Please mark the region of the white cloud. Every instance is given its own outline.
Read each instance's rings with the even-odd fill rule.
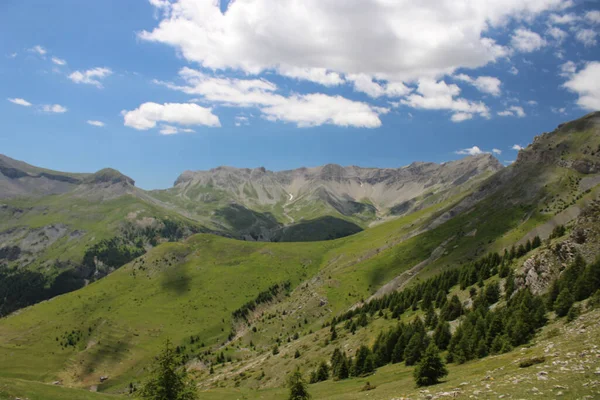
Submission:
[[[375,107],[363,102],[353,101],[340,96],[331,96],[319,93],[307,94],[294,94],[286,96],[277,93],[278,87],[273,83],[263,79],[242,79],[210,76],[202,72],[185,67],[179,73],[182,79],[186,82],[186,86],[179,86],[172,83],[155,81],[172,89],[179,90],[191,95],[200,95],[205,101],[216,102],[235,107],[257,107],[266,119],[273,121],[293,122],[300,126],[315,126],[325,124],[371,128],[381,126],[379,115],[385,113],[387,109]]]
[[[511,37],[511,44],[513,48],[521,52],[527,53],[535,51],[543,47],[547,44],[545,40],[537,33],[527,29],[523,28],[518,28]]]
[[[572,13],[569,13],[561,15],[555,14],[551,14],[549,18],[549,21],[554,24],[572,24],[580,20],[580,19],[576,14]]]
[[[381,84],[374,81],[373,78],[365,74],[350,74],[346,76],[349,81],[353,82],[354,90],[360,92],[364,93],[371,97],[376,98],[384,95],[390,97],[402,97],[413,91],[401,82],[392,82],[385,84]]]
[[[524,147],[522,147],[522,146],[518,144],[514,144],[512,147],[512,151],[513,150],[519,151],[524,149]]]
[[[329,71],[324,68],[312,68],[290,67],[279,67],[278,71],[281,75],[292,78],[311,81],[326,86],[335,86],[344,83],[344,79],[338,73]]]
[[[564,107],[559,108],[553,107],[551,107],[551,111],[556,114],[565,114],[566,112],[566,108]]]
[[[562,43],[563,40],[568,36],[567,32],[557,27],[551,27],[547,29],[546,33],[557,41],[558,43]]]
[[[585,14],[585,18],[587,22],[594,24],[600,24],[600,11],[596,10],[592,10],[594,11],[589,11]]]
[[[192,133],[196,132],[192,129],[188,128],[180,128],[170,125],[161,125],[161,129],[159,131],[160,134],[165,135],[171,135],[181,133]]]
[[[576,71],[577,67],[575,63],[571,61],[564,62],[566,63],[560,65],[559,68],[560,70],[559,75],[563,77],[569,77],[573,75]]]
[[[459,122],[472,117],[472,114],[478,114],[484,117],[489,117],[489,109],[483,102],[472,102],[465,99],[456,97],[460,94],[460,89],[457,85],[453,84],[448,85],[443,81],[436,82],[435,80],[427,79],[423,79],[418,81],[417,93],[413,93],[401,100],[401,103],[410,107],[419,109],[440,110],[449,110],[459,114],[459,115],[451,117],[454,122]]]
[[[212,70],[240,70],[251,75],[269,71],[331,85],[337,84],[342,77],[351,74],[364,74],[379,81],[408,82],[423,78],[438,78],[459,68],[478,68],[506,56],[510,51],[486,36],[492,27],[502,27],[512,20],[530,20],[549,10],[563,10],[566,3],[561,0],[536,0],[472,1],[458,5],[452,0],[419,2],[372,0],[357,1],[289,0],[239,0],[228,3],[226,12],[221,12],[220,2],[211,0],[182,0],[170,2],[159,0],[151,0],[164,13],[156,29],[139,33],[140,39],[172,45],[187,60]]]
[[[587,63],[585,67],[573,75],[563,86],[574,93],[578,94],[577,104],[581,107],[588,110],[600,110],[600,62],[593,62]]]
[[[495,149],[492,149],[492,153],[499,155],[503,153],[502,152],[500,149],[493,148]]]
[[[508,72],[512,74],[513,75],[517,75],[519,72],[519,70],[514,66],[512,66],[510,70]]]
[[[171,103],[159,104],[151,102],[147,102],[140,105],[137,109],[130,111],[123,110],[122,114],[124,117],[124,125],[140,130],[147,130],[155,127],[158,122],[174,123],[182,125],[200,125],[214,127],[220,127],[221,125],[218,116],[212,113],[212,109],[203,107],[192,103]]]
[[[497,113],[497,115],[502,116],[516,116],[520,118],[527,116],[523,108],[519,106],[510,106],[505,110]]]
[[[61,105],[57,104],[52,104],[54,105],[42,105],[41,107],[42,111],[49,113],[64,113],[69,110],[65,107]]]
[[[104,127],[105,125],[102,121],[94,120],[89,120],[86,122],[90,125],[98,127]]]
[[[309,127],[330,124],[347,127],[357,127],[372,128],[379,127],[381,123],[378,114],[385,113],[387,109],[376,109],[366,103],[353,101],[339,96],[330,96],[318,93],[303,95],[293,95],[284,102],[261,108],[261,111],[269,121],[295,122],[299,127]]]
[[[459,150],[454,152],[457,154],[464,155],[477,155],[487,153],[483,151],[477,146],[472,146],[474,147]]]
[[[531,106],[535,106],[538,105],[538,102],[534,100],[531,100],[527,101],[527,104]]]
[[[243,125],[249,125],[249,121],[248,117],[240,115],[239,115],[235,117],[235,126],[239,127]]]
[[[576,40],[584,44],[585,47],[590,47],[594,46],[598,43],[597,42],[596,38],[598,34],[596,30],[592,29],[582,29],[578,30],[575,36]]]
[[[501,87],[501,82],[498,78],[489,76],[481,76],[474,79],[464,74],[455,75],[455,79],[466,82],[476,87],[480,91],[484,93],[490,94],[494,96],[499,96],[501,93],[500,85]]]
[[[17,57],[18,53],[15,52],[10,54],[6,57],[13,59]]]
[[[29,102],[24,99],[20,98],[8,98],[7,100],[15,104],[23,106],[28,107],[32,106],[32,103]]]
[[[69,75],[69,79],[76,83],[89,84],[93,85],[99,88],[102,88],[101,80],[112,74],[112,70],[108,68],[104,67],[100,67],[82,71],[75,71]]]
[[[65,60],[57,57],[52,57],[51,59],[54,64],[61,66],[63,66],[67,64]]]
[[[32,52],[39,54],[40,56],[44,56],[47,52],[47,50],[41,46],[39,45],[37,45],[30,49],[28,49]]]
[[[467,120],[469,120],[473,118],[473,114],[469,113],[457,112],[451,116],[451,121],[454,122],[461,122]]]

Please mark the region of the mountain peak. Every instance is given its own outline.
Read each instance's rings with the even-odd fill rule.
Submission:
[[[87,178],[86,177],[85,183],[91,184],[108,183],[110,184],[123,183],[130,185],[135,186],[135,181],[131,178],[123,174],[117,170],[110,168],[105,168],[98,171]]]

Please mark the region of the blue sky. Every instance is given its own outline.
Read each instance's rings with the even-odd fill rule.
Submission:
[[[443,162],[479,152],[493,152],[504,164],[516,159],[515,145],[526,146],[534,136],[600,107],[600,4],[596,1],[520,0],[409,1],[243,0],[215,5],[212,0],[86,1],[3,0],[0,4],[0,153],[43,167],[67,171],[90,172],[106,167],[116,168],[135,179],[138,186],[148,189],[169,187],[183,170],[209,169],[221,165],[279,170],[330,163],[396,168],[414,161]]]

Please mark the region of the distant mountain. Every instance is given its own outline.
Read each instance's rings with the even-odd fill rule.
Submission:
[[[393,169],[365,168],[353,166],[345,167],[333,164],[317,167],[274,172],[263,168],[247,169],[221,167],[205,171],[186,171],[176,180],[173,188],[151,193],[161,200],[179,205],[197,215],[212,216],[219,218],[234,231],[241,231],[257,238],[269,240],[270,232],[275,226],[268,226],[264,229],[249,230],[237,220],[241,210],[249,210],[260,213],[281,225],[292,225],[301,221],[310,221],[327,216],[348,221],[364,228],[374,221],[408,213],[444,200],[449,197],[465,191],[502,168],[500,162],[488,153],[442,164],[415,162],[405,167]]]
[[[516,398],[529,398],[533,392],[566,397],[595,395],[589,377],[600,365],[592,350],[600,335],[598,303],[598,279],[600,248],[600,113],[593,113],[539,136],[519,154],[516,162],[503,169],[488,154],[441,165],[418,163],[404,168],[385,170],[332,166],[277,172],[226,168],[184,173],[170,190],[146,192],[134,188],[128,179],[110,170],[85,178],[66,194],[5,200],[0,210],[0,265],[0,316],[21,307],[31,299],[10,296],[54,289],[39,285],[37,275],[57,267],[48,260],[78,260],[93,271],[116,270],[94,284],[0,318],[0,370],[0,376],[43,382],[59,381],[64,387],[90,388],[107,393],[125,393],[144,380],[148,366],[169,338],[205,395],[212,398],[285,398],[286,375],[299,368],[305,376],[337,358],[332,355],[341,350],[356,372],[359,358],[372,364],[364,374],[337,379],[331,376],[308,388],[316,399],[356,398],[366,386],[371,398],[385,400],[398,396],[423,397],[422,389],[414,388],[412,357],[419,359],[427,339],[444,345],[450,373],[446,381],[429,389],[432,397],[447,397],[449,392],[482,397],[489,389]],[[254,242],[221,237],[229,233],[261,228],[274,239],[296,241],[338,233],[354,220],[364,223],[362,231],[336,240],[295,243]],[[580,368],[562,368],[574,353],[584,355],[589,374],[581,374]],[[99,202],[87,193],[117,192],[117,187],[131,192]],[[375,209],[368,219],[369,213],[344,214],[353,201]],[[221,226],[220,236],[200,232],[200,219]],[[312,214],[295,203],[305,200],[316,205]],[[72,281],[60,275],[58,288],[74,288]],[[285,214],[297,220],[284,227]],[[389,220],[367,226],[378,217]],[[48,243],[45,253],[35,252]]]

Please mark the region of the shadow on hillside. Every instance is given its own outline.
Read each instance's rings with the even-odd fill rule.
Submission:
[[[181,295],[185,293],[190,290],[191,282],[191,277],[188,272],[184,264],[178,264],[167,267],[162,273],[161,280],[161,288],[165,290],[173,293],[177,295]]]
[[[83,364],[83,374],[88,375],[100,372],[101,373],[111,375],[109,371],[105,371],[106,365],[115,364],[126,358],[130,348],[131,336],[117,338],[109,336],[102,339],[87,352],[85,360]]]

